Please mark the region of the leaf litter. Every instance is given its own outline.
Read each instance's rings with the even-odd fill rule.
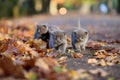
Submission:
[[[34,34],[34,23],[29,22],[16,25],[11,21],[1,21],[0,24],[0,75],[1,79],[13,79],[11,80],[18,79],[38,80],[94,80],[94,76],[105,77],[109,75],[105,70],[101,69],[98,68],[93,70],[79,69],[78,70],[68,69],[66,67],[66,63],[69,57],[60,55],[60,53],[54,51],[54,49],[49,49],[45,47],[47,47],[47,43],[41,40],[42,39],[36,40],[37,39],[32,39]],[[93,66],[111,66],[116,64],[120,64],[120,49],[117,49],[113,47],[104,47],[109,43],[119,43],[120,41],[118,40],[108,41],[104,41],[100,40],[102,41],[89,41],[86,47],[94,50],[95,53],[94,53],[92,58],[88,58],[87,63]],[[84,54],[74,52],[72,49],[68,49],[67,53],[70,54],[70,57],[75,59],[77,58],[82,59],[80,58],[84,58]],[[68,44],[72,43],[69,37],[66,39],[68,40]],[[112,78],[107,78],[110,79]]]

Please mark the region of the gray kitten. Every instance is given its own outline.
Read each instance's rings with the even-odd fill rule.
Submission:
[[[42,39],[43,41],[47,41],[49,38],[49,31],[47,26],[45,25],[37,25],[36,28],[34,36],[34,39]]]
[[[88,40],[88,31],[84,29],[80,28],[78,28],[72,32],[71,37],[72,42],[72,46],[75,51],[80,52],[83,50],[85,50],[85,47]]]
[[[44,41],[48,42],[48,47],[51,48],[55,48],[55,50],[61,53],[65,53],[67,45],[67,36],[65,32],[58,27],[57,26],[49,25],[37,25],[37,27],[34,35],[34,39],[42,39]]]
[[[55,32],[51,33],[49,43],[50,41],[49,45],[50,47],[55,49],[57,51],[61,53],[65,53],[67,46],[67,36],[65,32],[61,30],[56,30],[58,31],[53,31]]]

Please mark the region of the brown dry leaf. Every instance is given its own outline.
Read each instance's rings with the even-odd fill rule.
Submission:
[[[27,46],[25,48],[27,54],[28,52],[31,56],[32,57],[39,57],[39,54],[31,48]]]
[[[97,55],[102,54],[107,56],[111,55],[104,50],[99,50],[94,54]]]
[[[44,57],[47,52],[46,46],[46,42],[42,41],[41,39],[37,40],[36,39],[34,40],[35,39],[31,39],[25,43],[31,48],[34,48],[34,50],[39,53],[39,56],[43,57],[43,55]]]
[[[28,59],[30,60],[25,60],[24,59],[23,64],[21,64],[26,70],[30,70],[29,69],[34,67],[35,65],[35,59]]]
[[[116,49],[113,47],[107,47],[109,46],[105,47],[106,52],[107,51],[111,51]]]
[[[54,72],[50,73],[51,74],[47,75],[47,79],[45,80],[72,80],[72,79],[68,74],[67,72],[63,72],[53,73]]]
[[[2,33],[6,33],[4,34],[8,33],[8,28],[6,24],[6,22],[7,21],[3,20],[1,21],[0,22],[0,32]]]
[[[77,69],[78,76],[79,74],[79,79],[76,80],[94,80],[93,76],[89,74],[87,70],[83,69],[79,69],[78,71]]]
[[[101,54],[96,56],[94,57],[96,58],[103,59],[107,57],[106,55]]]
[[[49,57],[43,57],[43,60],[48,64],[50,68],[54,68],[56,66],[60,66],[57,60],[53,58]]]
[[[5,52],[8,48],[8,46],[11,41],[10,39],[5,39],[1,41],[0,42],[0,53]]]
[[[79,53],[73,53],[70,55],[74,58],[82,58],[83,56],[83,54]]]
[[[34,43],[40,47],[38,48],[45,49],[46,49],[47,45],[48,44],[40,39],[36,39],[35,38]]]
[[[50,48],[51,49],[47,49],[47,53],[51,53],[54,52],[54,49]]]
[[[79,79],[79,75],[77,71],[73,70],[68,70],[68,73],[70,77],[74,80],[75,80]]]
[[[2,41],[6,39],[7,41],[7,39],[11,39],[11,36],[8,34],[6,34],[0,33],[0,41]]]
[[[106,59],[106,61],[110,61],[118,59],[118,56],[112,55],[110,57],[109,55]]]
[[[88,61],[86,61],[90,64],[94,64],[98,63],[98,60],[94,59],[88,59]]]
[[[11,40],[10,44],[8,46],[7,52],[10,53],[16,53],[16,54],[20,53],[24,53],[25,52],[24,48],[20,45],[17,44],[17,41],[13,40]]]
[[[11,39],[8,45],[6,42],[4,46],[3,44],[4,48],[6,44],[8,48],[7,48],[6,52],[11,53],[15,53],[12,55],[18,55],[25,54],[29,55],[28,54],[32,56],[33,57],[38,57],[38,53],[36,52],[31,48],[25,44],[21,41],[17,41],[12,39],[12,41]]]
[[[97,58],[101,58],[99,59],[103,58],[107,58],[106,57],[111,55],[104,50],[97,50],[99,51],[95,52],[95,57]]]
[[[5,74],[2,68],[0,66],[0,76],[4,76]]]
[[[67,61],[67,56],[63,56],[64,57],[60,57],[58,60],[58,63],[63,63]]]
[[[46,57],[42,57],[44,58],[40,58],[36,60],[35,65],[35,66],[40,67],[38,68],[44,71],[42,72],[48,72],[48,73],[52,70],[54,70],[54,67],[59,66],[60,66],[57,61],[58,60],[56,60],[52,58]]]
[[[108,66],[109,64],[110,66],[115,64],[119,64],[120,62],[120,57],[117,55],[118,56],[114,55],[110,55],[112,56],[109,56],[105,59]]]
[[[38,57],[38,53],[31,48],[27,45],[20,41],[17,41],[18,47],[19,50],[19,46],[24,47],[21,49],[25,49],[23,51],[26,53],[30,54],[32,57]]]
[[[101,46],[105,46],[105,43],[93,41],[91,41],[87,43],[87,47],[90,47],[94,49],[94,50],[98,50]]]
[[[115,64],[111,62],[106,62],[107,65],[112,66]]]
[[[108,74],[105,70],[98,68],[99,69],[89,70],[90,73],[100,75],[98,76],[106,77]]]
[[[102,66],[106,66],[107,65],[105,60],[103,59],[100,60],[100,65]]]
[[[18,77],[23,78],[24,76],[24,71],[22,67],[14,62],[12,60],[9,56],[4,55],[0,55],[0,68],[4,71],[5,75],[13,75],[14,77]],[[8,67],[9,67],[9,68],[8,69]]]
[[[50,71],[50,69],[48,65],[44,60],[39,58],[40,59],[37,59],[36,63],[35,61],[35,66],[39,67],[39,68],[48,72]]]

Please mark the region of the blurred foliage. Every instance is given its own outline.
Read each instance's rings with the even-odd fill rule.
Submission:
[[[49,8],[50,10],[50,4],[52,0],[0,0],[0,18],[9,17],[17,17],[26,15],[30,15],[43,12],[46,13],[50,11]],[[100,6],[98,5],[102,3],[106,3],[106,4],[110,2],[112,3],[112,7],[118,14],[120,11],[120,0],[62,0],[62,2],[59,1],[61,0],[56,0],[56,3],[55,4],[57,5],[56,9],[58,9],[62,7],[64,7],[68,10],[71,10],[80,9],[80,7],[84,5],[81,4],[85,4],[88,3],[93,7],[91,8],[98,7]],[[59,2],[61,3],[58,3]]]
[[[7,16],[5,17],[9,17],[13,16],[13,11],[12,13],[13,7],[17,4],[17,0],[0,0],[0,17]]]
[[[115,8],[118,14],[119,12],[120,14],[120,0],[112,0],[113,6],[113,8]]]

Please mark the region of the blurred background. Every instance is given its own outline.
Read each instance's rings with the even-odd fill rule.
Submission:
[[[77,11],[83,14],[95,13],[104,14],[120,14],[120,0],[0,0],[0,19],[5,18],[16,18],[16,17],[32,15],[37,14],[41,14],[45,13],[53,15],[64,15],[68,13],[69,12],[73,11]]]

